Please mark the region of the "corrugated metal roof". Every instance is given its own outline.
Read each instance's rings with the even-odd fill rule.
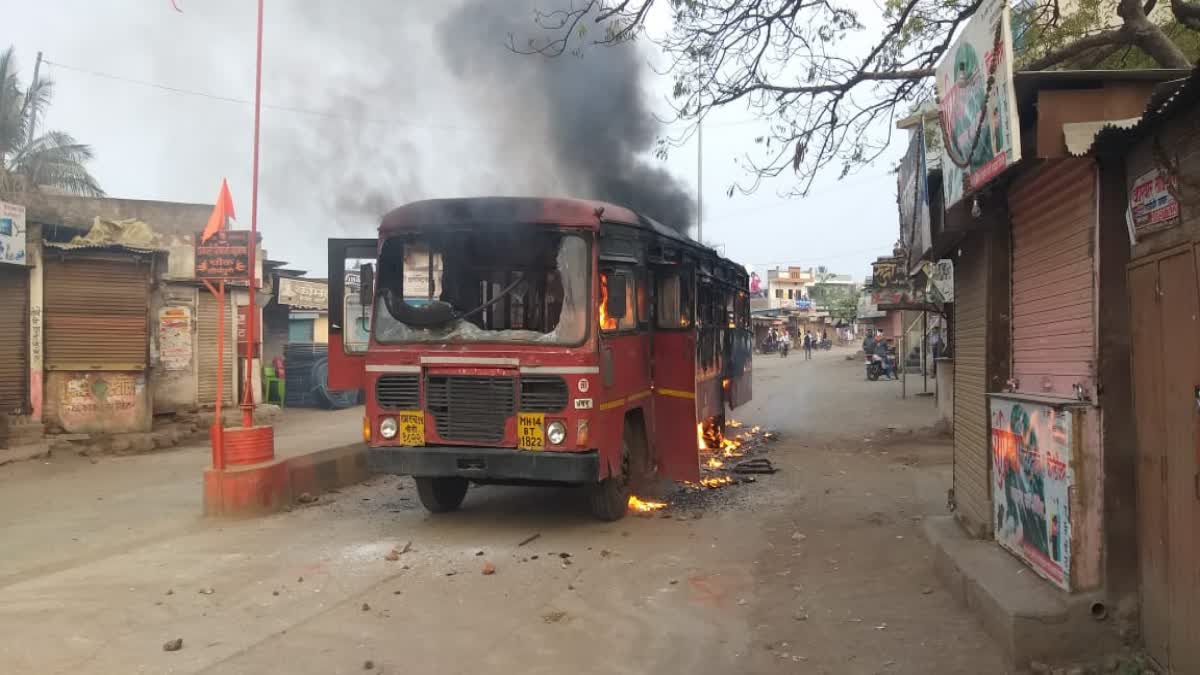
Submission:
[[[1200,65],[1186,77],[1163,83],[1155,92],[1148,104],[1145,112],[1136,124],[1128,127],[1123,127],[1114,124],[1106,126],[1096,132],[1093,142],[1087,152],[1094,154],[1110,154],[1123,152],[1129,146],[1152,132],[1169,119],[1200,102]]]
[[[1086,155],[1092,146],[1096,136],[1104,128],[1119,128],[1126,129],[1134,127],[1139,123],[1141,118],[1135,117],[1121,120],[1108,120],[1072,123],[1063,124],[1063,131],[1068,152],[1075,156]]]

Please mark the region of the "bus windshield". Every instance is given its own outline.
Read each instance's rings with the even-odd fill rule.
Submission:
[[[589,249],[584,237],[543,227],[515,226],[507,228],[430,232],[392,237],[385,242],[379,258],[374,334],[379,343],[444,342],[523,342],[566,345],[580,345],[586,337],[588,319]]]

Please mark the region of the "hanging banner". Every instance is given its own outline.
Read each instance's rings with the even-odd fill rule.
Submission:
[[[982,187],[1020,159],[1020,133],[1013,79],[1013,53],[1010,9],[1007,0],[985,0],[935,70],[940,124],[943,138],[941,157],[946,207],[949,208]]]
[[[1178,191],[1178,179],[1174,176],[1168,176],[1155,167],[1134,180],[1129,199],[1129,208],[1132,215],[1135,237],[1142,237],[1149,233],[1177,224],[1180,219],[1179,203],[1174,196]]]
[[[0,264],[26,265],[26,227],[25,218],[26,214],[24,206],[0,201]]]
[[[990,395],[994,523],[996,541],[1023,560],[1038,574],[1065,590],[1071,591],[1071,493],[1074,487],[1074,473],[1072,450],[1073,419],[1071,409]]]
[[[201,243],[199,234],[195,239],[195,276],[197,280],[222,281],[246,281],[249,268],[249,249],[251,240],[249,231],[227,230],[219,230],[206,241]]]
[[[915,271],[923,254],[931,245],[930,218],[927,182],[926,149],[924,141],[925,129],[923,121],[910,130],[910,141],[908,150],[902,160],[898,172],[898,200],[901,241],[907,253],[907,269],[911,272]]]

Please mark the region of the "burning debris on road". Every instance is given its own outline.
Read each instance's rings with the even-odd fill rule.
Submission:
[[[766,457],[757,457],[733,463],[728,460],[739,459],[763,449],[766,444],[775,441],[776,435],[772,432],[765,432],[758,426],[751,427],[733,437],[725,436],[719,426],[710,421],[697,425],[697,442],[701,455],[701,478],[695,482],[684,482],[681,490],[683,495],[699,493],[745,482],[754,482],[754,476],[740,477],[734,474],[774,474],[777,470]],[[632,495],[629,504],[630,513],[647,513],[664,509],[678,500],[667,498],[662,501],[653,501]],[[735,420],[726,420],[725,429],[743,429],[745,425]]]

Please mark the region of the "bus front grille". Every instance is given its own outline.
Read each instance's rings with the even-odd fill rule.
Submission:
[[[500,376],[427,375],[425,390],[427,409],[434,418],[438,436],[447,441],[460,441],[498,443],[504,439],[505,423],[514,413],[516,395],[514,377]]]

